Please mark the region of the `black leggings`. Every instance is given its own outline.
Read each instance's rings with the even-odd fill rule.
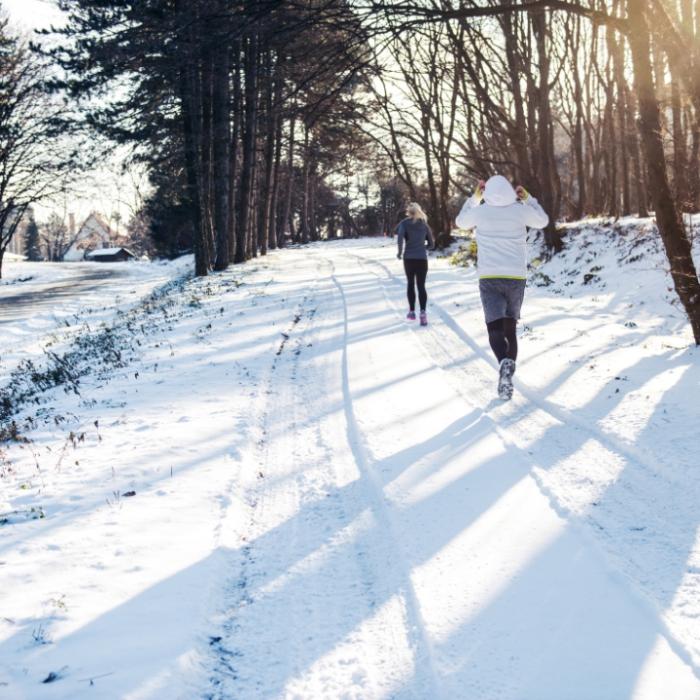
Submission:
[[[417,283],[419,302],[421,311],[426,310],[427,300],[427,293],[425,288],[425,284],[428,270],[428,261],[425,259],[404,259],[404,267],[407,279],[407,294],[410,310],[414,312],[416,297],[415,286]]]
[[[504,317],[488,323],[487,324],[490,345],[499,363],[505,358],[516,360],[518,351],[516,330],[517,320],[509,317]]]

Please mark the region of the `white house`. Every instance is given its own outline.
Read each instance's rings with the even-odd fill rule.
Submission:
[[[98,249],[111,247],[116,239],[116,235],[105,221],[99,214],[92,212],[85,220],[78,230],[74,235],[74,220],[72,214],[69,235],[73,243],[63,257],[64,261],[72,262],[84,260],[87,254]]]

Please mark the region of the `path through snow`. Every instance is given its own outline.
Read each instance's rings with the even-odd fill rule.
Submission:
[[[402,277],[391,244],[358,240],[285,251],[219,276],[187,283],[182,320],[170,315],[144,348],[137,383],[132,369],[94,386],[91,404],[69,404],[83,426],[99,414],[102,436],[90,435],[75,453],[77,462],[28,481],[16,449],[16,493],[7,487],[8,502],[42,493],[46,519],[5,528],[0,577],[4,592],[0,682],[11,698],[93,698],[92,677],[102,698],[383,698],[517,700],[700,699],[700,632],[693,623],[698,597],[690,562],[697,554],[693,521],[670,525],[671,554],[651,532],[639,539],[631,524],[650,529],[675,493],[649,453],[541,390],[527,365],[537,346],[524,339],[515,400],[505,405],[494,399],[495,366],[486,352],[472,274],[431,262],[431,325],[426,329],[405,324]],[[35,436],[37,451],[53,445],[49,429]],[[133,499],[104,499],[117,489],[135,488]],[[46,614],[47,600],[66,600],[60,614]],[[46,627],[46,644],[31,640],[40,622]],[[56,683],[40,684],[50,670],[61,674]]]
[[[476,345],[443,308],[433,303],[433,323],[426,331],[403,323],[402,280],[387,267],[391,249],[349,250],[339,247],[308,252],[304,274],[315,282],[303,304],[314,310],[293,335],[297,349],[278,365],[290,374],[271,383],[272,404],[260,464],[265,473],[249,485],[250,528],[244,529],[246,584],[231,602],[228,632],[216,646],[233,662],[216,674],[217,697],[287,697],[526,698],[534,699],[700,697],[700,688],[683,646],[667,632],[652,610],[611,567],[580,525],[566,518],[535,472],[541,461],[570,459],[568,441],[583,430],[595,459],[625,459],[597,428],[561,422],[561,411],[549,410],[545,401],[520,398],[506,407],[493,398],[495,373]],[[544,458],[518,446],[563,428],[572,434],[552,442]]]

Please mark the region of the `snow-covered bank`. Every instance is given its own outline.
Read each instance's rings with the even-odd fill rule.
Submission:
[[[405,325],[402,271],[391,242],[360,240],[283,251],[207,279],[185,281],[178,289],[112,318],[114,333],[129,346],[122,365],[83,377],[78,394],[56,389],[15,417],[29,442],[7,446],[0,483],[7,522],[0,534],[0,690],[8,698],[331,698],[438,698],[544,700],[700,698],[700,655],[697,515],[698,478],[689,445],[669,435],[698,419],[689,386],[698,387],[697,357],[676,306],[641,289],[638,273],[601,274],[601,282],[565,285],[575,252],[539,268],[554,281],[549,287],[530,287],[526,300],[515,400],[505,406],[493,398],[495,373],[487,348],[474,272],[431,259],[431,324],[426,330]],[[663,289],[664,269],[648,259],[649,289]]]
[[[120,310],[127,309],[152,290],[174,278],[185,275],[192,265],[191,255],[171,262],[151,263],[35,263],[10,260],[3,265],[3,278],[0,282],[0,385],[20,360],[41,357],[47,334],[54,333],[53,350],[58,350],[58,345],[81,331],[87,323],[91,328],[107,322]]]
[[[232,464],[249,432],[236,422],[236,411],[244,418],[249,394],[257,382],[244,363],[255,347],[246,350],[235,330],[244,305],[270,340],[270,351],[278,344],[278,333],[269,333],[259,301],[269,280],[262,277],[239,292],[235,277],[211,281],[197,280],[176,292],[160,296],[107,326],[117,339],[128,365],[114,368],[111,381],[102,373],[82,377],[79,394],[57,389],[37,407],[30,405],[17,419],[24,435],[32,425],[31,442],[9,449],[4,463],[3,492],[8,523],[3,529],[0,574],[12,595],[3,597],[3,676],[0,681],[14,697],[32,697],[41,692],[73,698],[97,685],[101,697],[126,697],[138,688],[160,688],[159,674],[186,661],[193,630],[208,616],[206,588],[216,583],[214,545],[222,511],[231,497]],[[244,297],[239,307],[225,309],[229,293]],[[245,383],[237,404],[230,405],[227,384],[234,393]],[[222,343],[238,351],[232,358]],[[43,517],[29,521],[33,509]],[[44,685],[52,673],[59,677]]]

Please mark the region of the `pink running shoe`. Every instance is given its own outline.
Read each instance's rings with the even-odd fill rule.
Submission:
[[[414,311],[409,311],[406,316],[406,319],[410,321],[412,321],[416,320],[416,315]]]
[[[425,311],[421,311],[420,314],[420,325],[422,326],[426,326],[428,325],[427,314]]]

